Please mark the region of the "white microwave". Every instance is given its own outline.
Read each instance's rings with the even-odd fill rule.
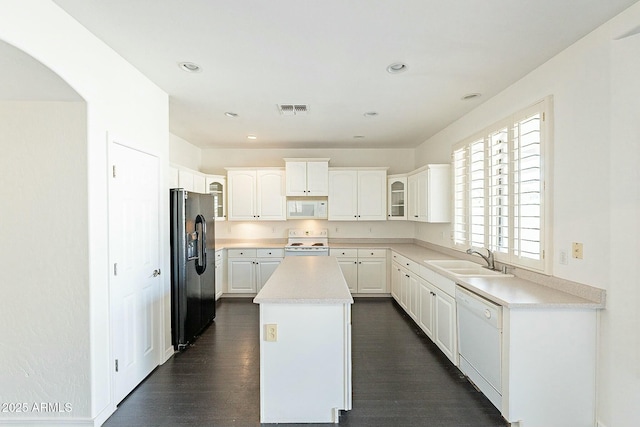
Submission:
[[[287,219],[327,219],[327,200],[287,200]]]

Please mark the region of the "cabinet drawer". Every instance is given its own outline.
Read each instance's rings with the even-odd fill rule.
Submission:
[[[228,252],[228,258],[255,258],[256,256],[256,249],[229,249]]]
[[[419,265],[415,262],[403,256],[396,253],[393,253],[393,261],[394,261],[401,265],[402,267],[407,269],[414,273],[414,274],[419,275],[420,271],[419,269]]]
[[[370,258],[374,257],[379,258],[385,258],[386,256],[386,249],[358,249],[357,252],[359,258]]]
[[[284,249],[280,248],[260,248],[262,249],[257,249],[257,257],[260,258],[283,258],[284,256]]]
[[[399,263],[400,265],[404,265],[407,266],[404,263],[406,259],[406,258],[401,255],[400,255],[397,253],[392,251],[391,254],[392,261]]]
[[[358,255],[358,249],[350,248],[331,248],[330,251],[330,255],[333,256],[340,258],[344,257],[351,258],[356,258]]]

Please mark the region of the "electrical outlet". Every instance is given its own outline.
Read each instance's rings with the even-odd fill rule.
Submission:
[[[563,265],[567,265],[568,263],[568,254],[566,249],[561,249],[559,252],[559,263]]]
[[[265,324],[265,335],[264,337],[265,341],[270,342],[276,342],[277,340],[277,324]]]
[[[576,259],[583,259],[583,243],[573,242],[572,247],[572,257]]]

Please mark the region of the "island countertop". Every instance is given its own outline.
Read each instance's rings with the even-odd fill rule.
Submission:
[[[253,300],[257,304],[269,303],[288,304],[352,304],[353,300],[337,260],[334,256],[295,256],[285,258]]]

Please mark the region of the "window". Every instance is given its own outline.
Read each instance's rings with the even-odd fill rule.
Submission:
[[[548,240],[545,234],[545,178],[544,174],[545,154],[550,143],[549,138],[551,98],[547,98],[476,135],[454,146],[452,155],[454,194],[453,201],[453,243],[455,247],[465,250],[470,247],[485,247],[494,252],[497,260],[513,265],[546,272],[548,267],[545,258],[545,245]]]

